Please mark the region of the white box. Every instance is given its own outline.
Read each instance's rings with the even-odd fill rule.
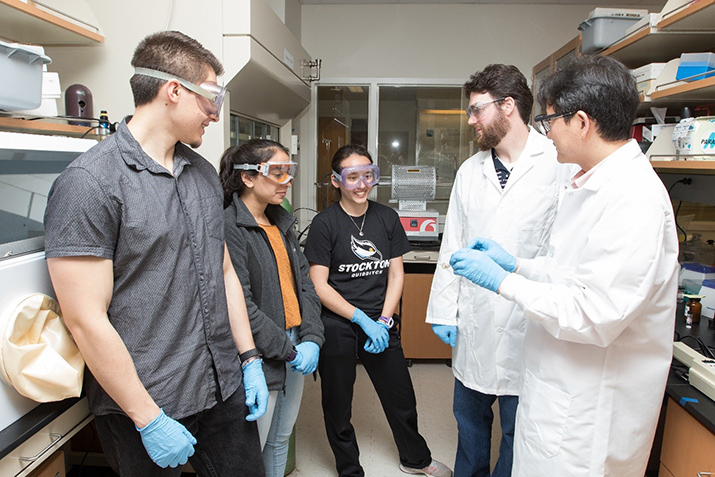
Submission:
[[[61,88],[58,73],[43,71],[42,76],[42,97],[41,104],[38,108],[30,110],[22,110],[16,112],[18,113],[28,115],[50,117],[58,115],[57,99],[61,98]]]
[[[637,83],[650,80],[657,79],[660,74],[663,70],[666,64],[667,63],[651,63],[641,67],[631,70],[631,74],[635,79]]]
[[[42,71],[43,65],[51,62],[50,58],[44,55],[43,47],[0,41],[0,85],[0,109],[11,111],[36,108],[41,105],[42,93]]]
[[[687,262],[681,264],[681,268],[678,282],[679,286],[684,286],[686,289],[686,293],[697,293],[705,280],[710,280],[715,279],[715,267],[711,266],[707,266],[699,263]]]

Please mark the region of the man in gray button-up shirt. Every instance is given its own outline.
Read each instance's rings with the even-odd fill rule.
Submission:
[[[119,475],[179,475],[187,458],[200,475],[263,475],[263,465],[255,420],[264,412],[268,393],[248,321],[242,289],[224,245],[222,190],[214,167],[184,144],[199,147],[205,127],[218,119],[223,92],[215,77],[223,72],[220,62],[196,41],[178,32],[164,32],[146,37],[136,49],[132,63],[136,70],[131,82],[136,111],[119,125],[116,133],[75,160],[56,181],[49,195],[46,216],[46,252],[51,278],[67,324],[88,364],[85,388],[107,458]]]

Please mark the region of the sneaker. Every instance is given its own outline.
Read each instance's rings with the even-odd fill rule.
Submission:
[[[434,459],[433,459],[429,465],[421,469],[406,467],[401,464],[399,465],[399,469],[403,472],[409,474],[415,474],[439,477],[452,477],[453,473],[446,465]]]

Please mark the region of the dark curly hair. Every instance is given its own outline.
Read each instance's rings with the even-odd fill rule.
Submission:
[[[490,64],[480,71],[470,76],[470,79],[464,85],[465,94],[468,99],[472,93],[488,93],[495,99],[510,97],[514,99],[520,116],[523,122],[528,125],[534,100],[526,79],[517,67],[512,65],[496,64]]]
[[[232,202],[233,194],[236,193],[241,197],[246,188],[242,178],[242,174],[246,174],[250,176],[255,176],[259,173],[253,170],[249,171],[239,170],[233,168],[233,164],[258,164],[269,161],[278,151],[282,151],[290,156],[289,150],[281,144],[275,141],[262,139],[252,139],[239,146],[233,146],[227,149],[223,154],[220,161],[219,175],[223,189],[224,203],[224,208],[228,207]]]

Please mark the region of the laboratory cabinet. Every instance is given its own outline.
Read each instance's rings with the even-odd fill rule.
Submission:
[[[715,434],[706,428],[677,403],[670,398],[667,405],[665,425],[661,454],[661,472],[660,477],[667,476],[680,477],[715,474]]]
[[[437,253],[412,253],[405,255],[405,275],[403,293],[400,306],[401,316],[400,334],[404,353],[407,360],[420,359],[452,359],[451,347],[443,343],[433,332],[430,324],[425,323],[426,313],[436,261]],[[426,257],[419,262],[421,256]]]

